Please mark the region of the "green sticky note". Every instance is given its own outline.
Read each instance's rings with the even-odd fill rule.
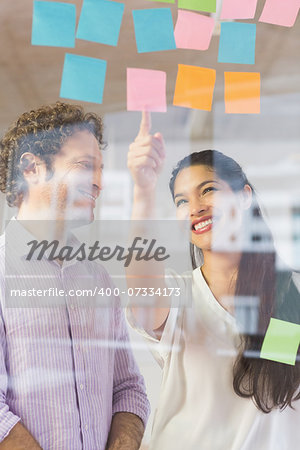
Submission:
[[[216,0],[178,0],[178,8],[187,9],[197,11],[212,12],[216,12]]]
[[[262,346],[260,356],[261,358],[283,363],[291,365],[295,365],[297,353],[300,342],[300,325],[293,323],[272,318],[271,319]]]

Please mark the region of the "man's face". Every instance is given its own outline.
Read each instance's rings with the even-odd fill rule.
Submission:
[[[59,153],[54,156],[52,164],[52,169],[53,173],[51,179],[46,173],[40,185],[41,196],[45,205],[45,210],[49,209],[49,216],[55,220],[77,220],[81,222],[90,222],[94,220],[94,214],[95,202],[100,193],[101,187],[102,167],[102,155],[97,141],[94,135],[88,131],[86,130],[74,133],[65,143],[62,147]]]

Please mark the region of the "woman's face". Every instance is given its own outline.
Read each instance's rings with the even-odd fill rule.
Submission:
[[[202,165],[197,165],[182,169],[177,175],[174,186],[174,199],[176,207],[176,215],[179,220],[188,220],[190,223],[191,237],[190,239],[192,243],[204,251],[208,250],[221,251],[241,251],[243,212],[250,207],[252,199],[252,190],[247,184],[241,192],[234,192],[231,188],[228,183],[219,178],[217,175],[210,167]]]

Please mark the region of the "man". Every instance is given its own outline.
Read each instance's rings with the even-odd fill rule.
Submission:
[[[102,121],[94,114],[85,114],[80,106],[58,103],[24,114],[13,124],[0,143],[0,189],[6,196],[8,204],[18,208],[17,218],[8,225],[0,243],[0,291],[1,297],[0,320],[0,449],[69,449],[110,450],[139,448],[149,411],[149,406],[142,379],[131,352],[124,317],[117,297],[106,298],[101,306],[94,300],[73,296],[89,281],[105,288],[112,287],[110,277],[100,265],[87,261],[47,260],[47,251],[42,259],[25,260],[24,243],[49,237],[49,241],[56,239],[62,247],[66,243],[75,247],[80,244],[70,232],[70,227],[93,221],[95,203],[101,189],[102,155]],[[12,299],[8,294],[9,283],[25,291],[32,283],[44,293],[44,297]],[[55,286],[63,294],[63,298],[51,298]],[[21,275],[11,278],[6,275],[13,272]]]

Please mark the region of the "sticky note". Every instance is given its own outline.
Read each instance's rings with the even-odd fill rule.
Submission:
[[[219,19],[250,19],[254,18],[257,5],[257,0],[223,0],[221,14]]]
[[[149,0],[152,1],[166,3],[175,3],[175,0]]]
[[[211,111],[214,88],[216,77],[216,70],[201,67],[179,64],[173,102],[174,105],[179,106],[198,109],[207,111]]]
[[[177,48],[200,50],[207,50],[209,47],[214,27],[214,19],[210,17],[196,13],[190,11],[178,10],[178,16],[175,28],[174,35]]]
[[[152,70],[132,68],[127,68],[127,110],[132,111],[142,111],[165,112],[167,111],[166,100],[166,72],[156,70]]]
[[[97,103],[102,104],[107,62],[103,60],[95,58],[66,53],[65,58],[60,93],[60,97],[77,100]]]
[[[299,0],[266,0],[262,13],[259,19],[260,22],[263,22],[278,25],[289,27],[293,26],[296,20],[299,10],[300,4]]]
[[[178,8],[194,10],[194,11],[215,12],[216,12],[216,0],[178,0]]]
[[[75,37],[76,15],[76,6],[68,3],[41,1],[34,1],[33,6],[32,35],[31,41],[32,45],[63,47],[75,47]]]
[[[221,30],[219,46],[218,62],[225,63],[254,64],[255,62],[255,51],[256,29],[256,24],[233,22],[225,22],[221,24]]]
[[[225,84],[225,113],[256,114],[260,113],[260,73],[246,72],[224,72]]]
[[[132,10],[137,48],[139,53],[158,51],[176,49],[174,34],[172,17],[170,8],[152,8],[154,9]]]
[[[84,0],[79,21],[76,38],[108,45],[115,46],[118,44],[119,35],[124,9],[124,4],[119,2],[103,0]]]
[[[291,365],[295,365],[297,353],[300,342],[300,325],[293,323],[271,318],[262,346],[260,356],[261,358],[279,362]]]

